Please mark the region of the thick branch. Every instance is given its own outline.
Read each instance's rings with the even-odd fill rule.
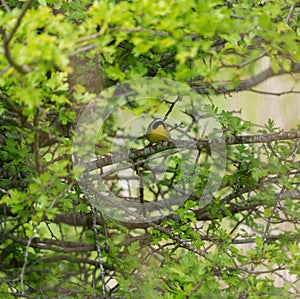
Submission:
[[[263,143],[267,143],[275,141],[289,140],[300,139],[300,130],[293,130],[295,131],[279,132],[272,133],[266,134],[250,135],[236,136],[226,137],[224,142],[228,145],[242,144]]]
[[[131,151],[129,155],[129,160],[135,161],[166,150],[175,149],[180,149],[191,148],[196,147],[201,150],[203,148],[211,148],[219,144],[233,145],[240,144],[268,143],[274,141],[300,139],[300,130],[293,130],[295,131],[282,132],[278,132],[266,134],[249,135],[233,136],[222,138],[218,138],[210,140],[207,139],[195,141],[191,140],[192,141],[181,140],[177,141],[171,140],[168,142],[157,144],[138,150]],[[85,164],[86,170],[90,171],[110,165],[114,163],[118,163],[127,159],[128,159],[128,155],[123,153],[114,153],[102,156],[98,159],[90,163]]]
[[[285,74],[296,73],[300,73],[300,63],[293,63],[290,72],[284,69],[280,69],[277,73],[270,67],[266,69],[258,74],[247,79],[243,80],[233,88],[229,88],[227,84],[221,84],[215,88],[209,84],[202,82],[191,82],[189,85],[199,93],[208,94],[209,90],[213,90],[217,94],[222,94],[232,92],[237,92],[247,90],[251,90],[252,87],[256,86],[271,77],[277,76]]]
[[[250,206],[246,204],[240,204],[232,203],[232,200],[250,192],[256,190],[253,188],[245,187],[226,196],[222,200],[222,204],[227,206],[227,210],[222,210],[218,211],[218,216],[226,217],[229,210],[233,214],[240,213],[244,211],[249,211]],[[76,213],[71,214],[59,214],[55,216],[53,222],[58,224],[62,223],[67,224],[73,226],[86,226],[91,227],[93,222],[92,215],[90,214]],[[174,220],[179,221],[177,216],[172,214],[162,219],[151,223],[145,222],[144,223],[138,222],[120,222],[125,228],[132,229],[141,228],[145,229],[156,224],[158,224],[165,220],[170,219]],[[206,221],[214,219],[215,216],[212,216],[210,211],[211,207],[214,203],[210,201],[208,204],[201,208],[193,210],[193,212],[198,221]],[[300,192],[287,192],[283,195],[292,199],[298,200],[300,196]],[[257,201],[251,204],[251,209],[255,210],[257,208],[265,205],[266,203],[263,201]],[[97,223],[102,226],[106,225],[103,218],[99,216],[97,219]],[[197,201],[197,197],[191,194],[190,199]]]

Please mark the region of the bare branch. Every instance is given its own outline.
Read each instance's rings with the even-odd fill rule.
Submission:
[[[277,72],[276,72],[270,67],[255,76],[251,77],[251,78],[241,81],[234,89],[234,91],[237,91],[244,90],[257,85],[261,83],[267,79],[274,76],[278,76],[284,74],[292,73],[296,73],[300,72],[300,64],[294,63],[292,66],[290,71],[287,71],[283,69],[281,69]]]
[[[10,109],[15,112],[20,116],[22,116],[22,112],[20,108],[19,108],[11,101],[9,100],[11,99],[7,98],[9,97],[3,94],[0,94],[0,99],[3,100]]]
[[[31,246],[32,241],[34,237],[37,233],[38,224],[34,227],[32,235],[29,239],[26,239],[26,241],[24,245],[26,245],[25,250],[24,256],[24,260],[21,272],[20,271],[20,276],[21,290],[23,296],[25,293],[25,289],[24,278],[26,267],[28,263],[29,251],[29,249]]]
[[[68,225],[75,226],[91,227],[93,222],[93,218],[91,214],[77,213],[72,213],[70,214],[60,214],[56,215],[52,221],[57,224],[63,223]],[[249,210],[249,206],[242,204],[229,204],[233,199],[238,198],[243,195],[255,190],[255,187],[244,187],[237,191],[235,191],[224,197],[221,201],[223,205],[228,204],[228,210],[233,214],[234,214]],[[193,211],[198,221],[203,221],[212,220],[213,218],[210,214],[210,204]],[[147,228],[152,225],[148,224],[150,223],[120,222],[123,226],[129,229],[143,228]],[[300,192],[287,192],[282,195],[284,197],[288,197],[292,199],[298,200],[300,196]],[[251,205],[251,210],[261,206],[265,204],[263,201],[257,201]],[[97,223],[102,226],[106,225],[102,217],[97,217]],[[195,201],[200,200],[195,195],[191,194],[190,199]],[[225,215],[227,214],[223,211],[219,211],[219,215],[227,216]],[[165,219],[173,218],[172,215],[165,217]],[[163,220],[161,220],[154,223],[158,224]]]
[[[266,69],[258,74],[247,79],[243,80],[233,88],[228,87],[229,81],[228,83],[220,84],[216,87],[215,87],[210,84],[205,83],[202,81],[191,81],[190,86],[200,94],[207,94],[210,92],[207,90],[213,90],[217,94],[221,94],[246,90],[250,90],[253,87],[272,77],[281,75],[285,74],[296,73],[300,72],[300,63],[293,63],[290,71],[285,70],[281,68],[277,73],[270,67]],[[217,82],[214,83],[217,84]]]
[[[97,253],[98,267],[99,265],[100,274],[102,285],[102,294],[104,298],[106,293],[105,286],[105,270],[103,264],[103,260],[101,250],[101,246],[99,240],[98,232],[97,227],[97,215],[96,210],[92,201],[90,203],[92,212],[93,214],[93,228],[95,241],[96,245]]]
[[[1,70],[0,71],[0,75],[2,75],[10,69],[11,65],[7,65],[6,67]]]
[[[3,7],[4,7],[7,12],[11,12],[11,10],[9,6],[7,4],[5,0],[1,0],[1,3]]]
[[[209,148],[214,145],[221,144],[225,143],[228,147],[230,145],[243,144],[268,143],[274,141],[300,139],[300,130],[293,130],[295,131],[281,132],[271,133],[267,134],[249,135],[233,136],[222,138],[218,138],[210,140],[206,139],[194,141],[184,140],[171,140],[165,143],[157,144],[138,150],[131,151],[129,155],[130,160],[136,160],[144,158],[159,152],[172,149],[189,148],[195,146],[199,149],[205,148]],[[98,159],[94,161],[85,164],[86,170],[89,171],[123,161],[124,159],[128,159],[128,154],[120,153],[114,153],[102,156]]]
[[[48,239],[44,238],[43,240],[39,240],[38,238],[33,238],[29,245],[30,247],[35,248],[50,250],[57,252],[62,252],[66,253],[71,252],[79,252],[92,251],[96,249],[95,244],[83,244],[85,243],[67,241],[57,240]],[[28,239],[26,238],[18,237],[11,234],[8,234],[8,238],[16,242],[26,245],[28,244]]]
[[[87,36],[81,38],[76,41],[76,44],[78,44],[82,43],[86,41],[89,41],[95,39],[100,36],[101,36],[102,33],[101,32],[97,32],[97,33]]]
[[[69,57],[75,56],[81,53],[87,52],[95,48],[95,45],[91,44],[93,45],[87,45],[80,48],[68,56],[71,56]]]
[[[37,112],[34,117],[33,124],[34,122],[34,139],[33,146],[35,165],[36,169],[38,173],[41,173],[42,168],[41,170],[40,157],[40,150],[39,145],[40,141],[39,122],[39,112]]]
[[[266,134],[250,135],[235,136],[227,137],[225,139],[225,143],[228,145],[242,144],[263,143],[267,143],[275,141],[290,140],[299,139],[300,137],[300,130],[293,130],[295,131],[278,132]]]
[[[277,96],[279,97],[283,95],[290,94],[300,94],[300,91],[295,91],[291,89],[291,90],[279,92],[271,92],[258,90],[252,88],[248,89],[248,90],[255,93],[268,95]]]
[[[96,266],[98,266],[98,262],[94,260],[86,258],[75,257],[73,256],[62,254],[61,255],[57,255],[43,259],[43,262],[48,263],[56,262],[65,260],[74,263],[75,260],[75,263],[82,263],[91,265]],[[104,263],[103,262],[103,267],[107,270],[114,270],[115,268],[112,264]]]
[[[20,119],[16,117],[9,117],[5,115],[0,115],[0,119],[2,119],[7,122],[11,124],[16,125],[19,127],[21,127],[22,124],[21,123]]]
[[[289,24],[289,22],[293,14],[296,7],[296,4],[292,4],[294,5],[291,5],[289,12],[286,19],[286,23]]]

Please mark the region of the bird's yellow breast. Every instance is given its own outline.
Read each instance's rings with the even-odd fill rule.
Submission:
[[[157,143],[166,141],[170,138],[170,134],[168,129],[167,128],[165,123],[161,120],[156,120],[150,124],[147,131],[146,136],[147,139],[152,143]]]

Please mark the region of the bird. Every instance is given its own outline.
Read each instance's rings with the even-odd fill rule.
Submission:
[[[150,123],[147,130],[146,135],[146,137],[150,143],[158,143],[168,141],[170,137],[170,133],[165,122],[161,119],[156,119]]]

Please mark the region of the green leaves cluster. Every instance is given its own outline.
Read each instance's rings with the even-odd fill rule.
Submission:
[[[168,158],[169,174],[158,184],[149,185],[154,200],[159,200],[180,181],[181,170],[178,165],[184,160],[192,159],[199,168],[195,191],[185,203],[161,223],[117,223],[100,215],[92,215],[90,204],[74,178],[71,159],[73,131],[81,111],[103,88],[128,79],[143,77],[171,78],[181,81],[203,94],[210,95],[211,104],[204,107],[195,101],[180,107],[181,123],[172,124],[172,134],[178,132],[187,140],[205,138],[196,122],[200,110],[217,119],[228,138],[253,133],[267,134],[280,131],[271,120],[258,133],[256,126],[240,118],[236,113],[220,110],[213,103],[213,95],[251,89],[255,85],[273,75],[300,71],[299,30],[299,5],[290,0],[268,1],[204,1],[152,1],[148,0],[120,1],[66,1],[52,0],[25,1],[1,0],[0,15],[0,193],[0,294],[5,298],[25,297],[30,298],[84,298],[88,296],[112,298],[296,298],[299,294],[300,255],[298,246],[299,234],[299,142],[294,140],[277,141],[261,144],[238,144],[228,146],[226,171],[219,189],[211,202],[199,202],[211,170],[210,152],[204,148],[198,161],[194,156],[173,156]],[[153,95],[152,99],[140,100],[137,104],[128,103],[121,109],[125,116],[129,110],[135,116],[151,116],[159,112],[166,115],[172,110],[172,95],[162,100]],[[95,150],[100,158],[111,152],[111,144],[122,121],[110,116],[105,122],[99,133]],[[103,97],[101,109],[108,113],[115,103],[112,96]],[[266,61],[271,62],[269,71],[260,73],[261,65]],[[135,137],[123,130],[122,134],[130,141]],[[132,148],[139,149],[145,142],[136,141]],[[84,132],[88,140],[93,124]],[[118,180],[112,189],[121,190]],[[190,185],[192,177],[181,183]],[[145,174],[152,174],[149,166]]]

